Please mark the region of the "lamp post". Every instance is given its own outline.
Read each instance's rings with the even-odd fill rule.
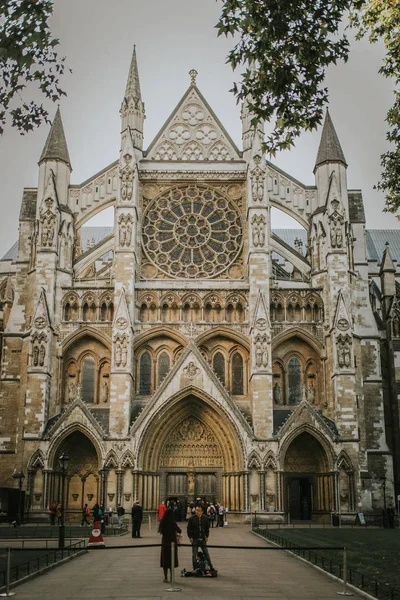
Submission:
[[[61,521],[59,527],[59,549],[64,549],[65,543],[65,538],[64,515],[64,499],[65,481],[65,477],[68,466],[69,461],[69,457],[65,449],[59,458],[59,463],[61,471],[62,482],[61,503]]]
[[[13,473],[12,478],[19,481],[19,491],[18,506],[18,510],[16,520],[16,524],[19,526],[21,523],[21,517],[22,509],[21,511],[22,499],[22,487],[25,476],[22,471],[19,473]]]

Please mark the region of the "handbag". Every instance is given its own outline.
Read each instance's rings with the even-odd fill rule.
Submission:
[[[176,533],[176,543],[177,545],[181,545],[183,542],[183,534],[181,533]]]

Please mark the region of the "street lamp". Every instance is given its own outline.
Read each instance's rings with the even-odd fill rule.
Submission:
[[[68,466],[69,461],[69,457],[65,449],[59,458],[59,463],[61,471],[62,481],[61,504],[61,521],[59,527],[59,549],[64,549],[65,543],[65,538],[64,515],[64,499],[65,477]]]
[[[16,524],[19,526],[21,523],[21,517],[22,509],[21,511],[22,499],[22,487],[25,476],[22,471],[19,473],[13,473],[12,478],[19,481],[19,492],[18,507],[18,511],[16,519]]]

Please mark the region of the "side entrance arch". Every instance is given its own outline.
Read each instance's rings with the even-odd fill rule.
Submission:
[[[284,504],[285,510],[289,515],[291,520],[317,520],[334,510],[335,486],[335,478],[334,473],[330,471],[327,453],[319,441],[311,433],[303,432],[292,441],[286,451],[284,461]]]

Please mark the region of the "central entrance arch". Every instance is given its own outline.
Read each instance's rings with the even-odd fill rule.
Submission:
[[[159,502],[168,498],[176,499],[185,504],[199,497],[214,501],[222,501],[233,510],[244,510],[243,448],[239,432],[231,418],[211,399],[199,393],[183,393],[169,401],[157,417],[151,419],[143,436],[138,458],[141,469],[138,485],[138,493],[143,495],[144,507],[148,509],[155,508]]]
[[[284,462],[285,498],[285,509],[290,516],[291,520],[309,520],[318,518],[324,513],[328,513],[334,509],[334,492],[335,486],[334,473],[329,470],[329,461],[326,451],[318,440],[308,432],[303,432],[292,441],[287,449]]]

